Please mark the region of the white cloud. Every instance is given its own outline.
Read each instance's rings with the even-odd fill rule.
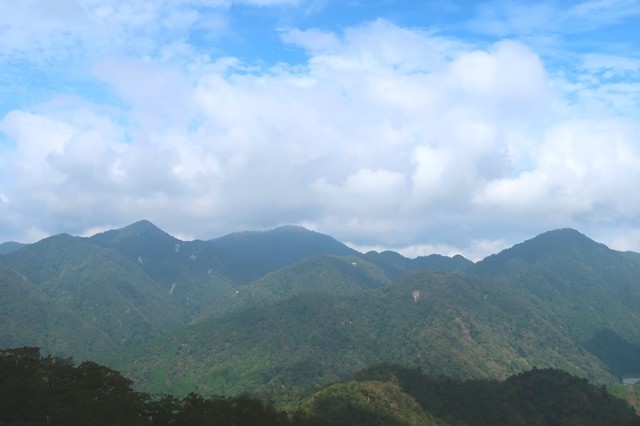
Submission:
[[[636,228],[625,228],[614,233],[614,236],[608,242],[608,246],[616,250],[640,252],[640,229]]]
[[[339,39],[335,33],[329,31],[325,31],[313,28],[305,30],[305,31],[295,28],[281,32],[281,39],[286,43],[294,44],[311,51],[322,51],[334,49],[340,45],[341,43]]]
[[[0,122],[0,130],[10,138],[15,141],[17,146],[13,166],[27,173],[31,172],[35,169],[42,166],[53,153],[61,153],[67,140],[71,137],[73,131],[72,127],[64,123],[58,122],[48,117],[20,111],[14,111],[6,115]]]
[[[634,205],[636,201],[632,187],[640,176],[640,152],[633,140],[640,135],[640,127],[620,120],[595,121],[591,120],[570,120],[559,123],[548,129],[546,136],[530,153],[531,168],[515,176],[493,181],[474,200],[481,205],[493,205],[513,215],[529,215],[543,221],[553,218],[560,223],[571,223],[581,217],[589,217],[594,221],[606,221],[634,217],[635,213]],[[603,218],[601,209],[604,205],[607,212]]]
[[[618,111],[634,101],[634,93],[612,86],[576,86],[550,70],[543,58],[529,46],[514,40],[498,41],[485,47],[472,46],[423,30],[400,27],[381,19],[335,33],[312,28],[288,30],[280,34],[283,41],[304,49],[309,61],[302,65],[257,66],[232,57],[209,58],[182,37],[184,29],[200,25],[204,12],[189,1],[179,10],[157,2],[92,2],[78,10],[71,1],[60,13],[69,30],[51,27],[22,33],[27,38],[50,31],[68,42],[94,24],[98,30],[96,47],[118,28],[115,43],[123,46],[135,32],[135,44],[91,61],[92,73],[118,97],[118,102],[92,103],[76,97],[57,97],[28,109],[10,111],[0,122],[0,131],[14,143],[0,167],[2,197],[0,234],[27,239],[46,229],[79,233],[148,218],[173,233],[204,238],[240,229],[269,227],[285,223],[311,223],[315,229],[362,246],[376,243],[416,255],[436,250],[478,259],[506,243],[505,234],[524,237],[555,227],[634,222],[638,197],[632,183],[639,179],[638,123]],[[582,70],[587,77],[601,74],[606,58],[591,55]],[[621,57],[614,68],[629,75],[636,63]],[[230,6],[230,2],[207,2],[215,10]],[[36,231],[19,235],[6,230],[31,228]],[[136,60],[129,52],[156,52]],[[252,2],[261,6],[298,2]],[[167,28],[169,36],[154,37]],[[0,8],[16,7],[0,2]]]

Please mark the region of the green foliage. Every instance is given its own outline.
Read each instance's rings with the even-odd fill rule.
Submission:
[[[245,395],[233,397],[216,396],[207,398],[195,393],[190,393],[181,398],[164,394],[149,395],[132,391],[132,382],[116,371],[90,361],[75,366],[72,360],[40,355],[39,348],[25,347],[0,351],[0,424],[15,425],[151,425],[155,426],[184,425],[266,426],[381,425],[577,425],[630,424],[638,420],[630,407],[601,388],[559,370],[543,369],[515,375],[502,382],[491,380],[472,380],[460,381],[447,378],[430,378],[418,370],[389,365],[381,365],[358,372],[355,381],[332,384],[290,405],[290,414],[277,410],[258,399]]]
[[[263,267],[257,266],[213,245],[203,241],[181,241],[164,232],[148,221],[140,221],[121,229],[113,230],[98,234],[90,238],[91,242],[102,247],[110,248],[118,252],[142,270],[153,280],[163,288],[163,293],[170,294],[170,300],[182,313],[185,320],[190,321],[211,305],[219,306],[221,300],[234,294],[236,286],[247,283],[262,276],[266,271]]]
[[[473,267],[471,271],[502,278],[533,305],[537,306],[552,320],[556,329],[560,328],[578,344],[592,353],[603,363],[610,374],[620,377],[638,372],[640,336],[640,312],[637,308],[640,304],[640,287],[637,280],[640,275],[640,254],[614,251],[589,239],[575,230],[566,229],[548,232],[484,260]]]
[[[213,242],[181,242],[145,221],[86,239],[60,235],[0,256],[0,345],[38,345],[53,353],[111,362],[136,379],[140,389],[186,396],[191,392],[206,394],[238,394],[246,391],[284,404],[336,380],[346,380],[361,368],[385,361],[421,368],[433,376],[446,375],[461,379],[478,378],[502,379],[536,366],[559,368],[597,382],[611,384],[623,376],[637,373],[640,356],[640,286],[640,254],[615,252],[572,230],[552,231],[472,265],[462,257],[431,256],[410,260],[392,252],[357,254],[329,237],[291,226],[264,233],[233,234]],[[445,269],[459,272],[409,272],[422,269]],[[284,265],[281,269],[262,275],[264,271]]]
[[[237,289],[234,293],[223,298],[210,306],[210,311],[202,314],[198,320],[205,319],[212,315],[219,315],[230,311],[277,302],[307,292],[324,292],[334,294],[347,294],[370,288],[380,287],[392,284],[390,279],[378,266],[354,256],[317,255],[309,257],[278,270],[267,274],[255,282]]]
[[[12,327],[0,335],[0,343],[7,345],[40,345],[55,353],[73,354],[82,359],[91,358],[104,361],[123,348],[158,336],[179,324],[178,314],[168,299],[168,295],[158,291],[158,286],[134,265],[112,250],[100,248],[82,239],[62,235],[46,239],[0,258],[0,267],[8,278],[6,284],[10,293],[3,294],[2,301],[10,306],[0,314],[8,317],[3,327]]]
[[[74,368],[72,360],[52,357],[41,357],[38,348],[24,348],[0,351],[0,424],[61,425],[65,424],[108,425],[132,425],[145,424],[140,413],[140,397],[130,389],[131,382],[115,371],[91,362],[85,362]]]
[[[372,426],[377,425],[384,426],[417,425],[426,426],[440,424],[420,407],[413,398],[405,393],[394,383],[373,381],[349,382],[333,384],[315,393],[301,402],[296,408],[309,415],[323,419],[330,425],[339,426]]]
[[[382,365],[358,373],[357,379],[366,382],[373,380],[389,381],[396,384],[405,392],[416,400],[424,410],[451,424],[460,425],[572,425],[579,426],[616,424],[626,422],[639,421],[633,410],[624,401],[609,394],[604,388],[593,386],[585,380],[556,369],[536,369],[509,377],[506,381],[486,380],[472,380],[460,381],[447,378],[430,378],[418,370],[389,365]]]
[[[113,370],[90,361],[74,366],[72,360],[40,355],[38,348],[25,347],[0,351],[0,425],[124,425],[128,426],[145,425],[161,426],[170,425],[190,426],[209,425],[241,426],[250,425],[278,426],[295,425],[320,425],[319,421],[298,412],[292,420],[286,413],[276,411],[259,400],[245,396],[205,398],[196,394],[190,394],[181,399],[165,395],[147,395],[134,392],[131,387],[132,382]]]
[[[248,391],[282,402],[295,398],[316,387],[347,378],[366,366],[382,362],[391,362],[411,366],[419,366],[432,375],[447,375],[460,378],[501,378],[539,366],[562,368],[582,375],[587,374],[610,382],[616,380],[606,372],[600,362],[569,337],[539,305],[521,297],[522,292],[502,280],[459,274],[417,273],[389,286],[341,295],[322,293],[304,293],[271,305],[256,306],[186,327],[178,332],[130,351],[114,363],[137,381],[141,388],[156,392],[174,392],[237,393]]]

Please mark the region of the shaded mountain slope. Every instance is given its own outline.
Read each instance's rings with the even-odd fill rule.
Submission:
[[[266,231],[249,231],[230,234],[208,241],[213,245],[224,249],[250,262],[261,266],[271,271],[279,269],[310,256],[322,254],[345,255],[355,255],[359,253],[329,236],[297,226],[289,225]]]
[[[28,345],[36,345],[47,348],[51,353],[60,354],[69,354],[80,349],[79,355],[87,357],[89,353],[83,350],[91,345],[98,351],[110,351],[110,339],[104,337],[101,331],[96,327],[83,323],[72,310],[60,303],[53,302],[43,291],[40,287],[32,282],[26,277],[0,264],[0,347],[4,348]]]
[[[16,242],[6,242],[0,244],[0,255],[8,254],[16,251],[26,246],[26,244],[24,244]]]
[[[46,317],[34,317],[35,325],[25,324],[25,330],[32,326],[44,328],[46,334],[54,335],[53,340],[64,335],[65,329],[58,335],[61,324],[75,321],[82,326],[77,338],[69,340],[70,352],[80,358],[89,357],[103,361],[128,345],[137,344],[166,332],[179,324],[177,312],[172,306],[166,294],[135,265],[114,251],[97,247],[82,239],[63,234],[45,239],[13,253],[0,257],[0,264],[20,275],[33,291],[36,300],[42,299],[42,306],[60,307],[57,320],[47,324]],[[41,345],[46,350],[52,350],[48,345]],[[40,344],[28,341],[21,344]]]

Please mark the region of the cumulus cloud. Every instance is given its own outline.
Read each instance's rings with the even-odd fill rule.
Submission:
[[[335,31],[315,28],[291,28],[278,32],[283,43],[303,50],[307,58],[302,64],[248,64],[229,56],[210,58],[184,37],[186,30],[201,24],[205,6],[218,11],[230,7],[231,1],[186,2],[178,9],[159,2],[67,2],[59,3],[61,24],[52,23],[35,32],[13,29],[15,38],[3,45],[5,55],[18,39],[48,32],[62,37],[80,37],[86,29],[118,17],[110,26],[125,31],[115,43],[127,44],[132,30],[139,34],[131,51],[150,53],[140,59],[113,51],[90,62],[91,75],[115,97],[103,103],[72,96],[57,96],[29,108],[9,111],[0,121],[0,131],[11,143],[0,166],[1,230],[6,239],[27,240],[45,231],[81,233],[149,218],[172,233],[206,238],[241,229],[269,228],[284,223],[302,223],[360,247],[393,248],[414,256],[431,250],[449,254],[460,252],[477,259],[507,244],[554,227],[571,226],[587,231],[622,223],[630,227],[640,219],[634,209],[639,199],[632,184],[640,178],[639,125],[611,106],[635,101],[619,91],[575,84],[556,72],[533,47],[515,40],[500,40],[484,45],[473,45],[423,29],[402,27],[381,19]],[[592,55],[582,68],[583,74],[600,75],[603,59]],[[301,1],[253,1],[246,2],[260,7],[296,5]],[[636,62],[620,60],[618,70],[632,70]],[[171,29],[170,37],[154,37],[164,29]],[[33,1],[32,6],[44,8],[46,2]],[[599,232],[613,242],[616,235]],[[38,43],[22,40],[33,48]]]
[[[340,41],[335,33],[314,28],[303,30],[296,28],[282,31],[281,37],[284,42],[296,45],[311,51],[321,51],[333,49],[340,45]]]

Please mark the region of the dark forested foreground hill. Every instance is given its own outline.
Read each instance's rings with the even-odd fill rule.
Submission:
[[[384,365],[371,368],[358,373],[355,381],[344,384],[332,385],[314,394],[298,405],[303,412],[329,419],[335,413],[351,411],[365,419],[373,410],[389,414],[394,408],[408,405],[406,401],[415,401],[431,418],[434,425],[439,420],[445,424],[482,426],[507,425],[574,425],[589,426],[623,424],[637,424],[638,419],[631,408],[623,401],[612,396],[603,388],[594,386],[584,379],[578,378],[560,370],[550,369],[536,369],[512,376],[503,381],[478,379],[461,381],[443,377],[432,378],[415,369]],[[404,422],[375,422],[376,416],[371,416],[373,422],[360,424],[411,424]],[[400,414],[412,413],[412,410],[402,410]],[[431,424],[424,421],[412,424]],[[332,424],[349,424],[338,421]],[[366,400],[358,396],[366,394]]]
[[[224,397],[204,397],[193,393],[181,399],[166,395],[152,395],[135,392],[131,387],[132,382],[110,368],[88,361],[76,366],[72,360],[40,355],[38,348],[24,348],[0,350],[0,425],[88,425],[103,426],[124,425],[128,426],[203,425],[254,426],[299,425],[322,425],[326,423],[298,414],[290,415],[276,410],[257,399],[246,396]]]
[[[559,370],[536,370],[510,377],[506,381],[484,380],[459,381],[446,378],[432,379],[418,370],[391,366],[378,366],[358,373],[354,381],[330,384],[304,399],[292,402],[286,411],[279,411],[258,399],[248,396],[203,396],[193,393],[181,398],[159,394],[152,395],[136,392],[131,388],[132,382],[110,368],[88,361],[75,365],[72,360],[40,355],[38,348],[0,350],[0,424],[7,425],[155,425],[223,425],[227,426],[312,425],[322,426],[467,425],[626,425],[637,424],[638,418],[630,407],[604,390]]]

